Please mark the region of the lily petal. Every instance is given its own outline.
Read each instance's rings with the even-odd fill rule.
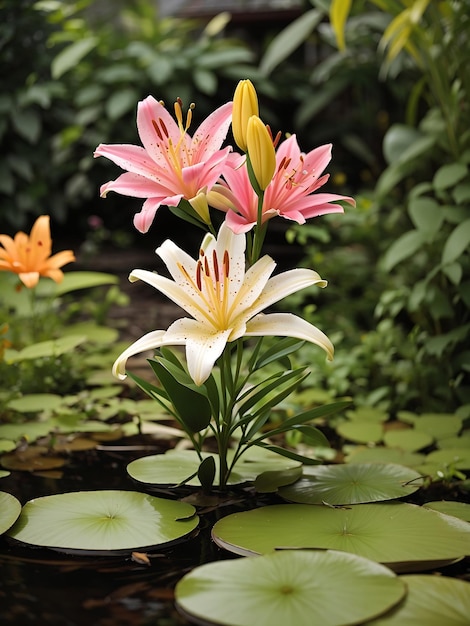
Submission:
[[[168,329],[166,336],[167,339],[171,338],[178,346],[185,342],[186,348],[186,359],[189,373],[191,377],[197,385],[201,385],[209,376],[214,366],[215,362],[222,353],[227,343],[228,338],[230,334],[230,329],[222,331],[218,331],[210,330],[207,325],[191,319],[185,318],[181,318],[173,323]]]
[[[259,314],[248,322],[246,326],[245,336],[284,336],[296,338],[314,343],[323,349],[327,354],[329,360],[333,360],[334,350],[333,345],[329,339],[320,329],[299,317],[289,313],[277,313],[273,314]]]
[[[126,377],[125,371],[127,361],[130,357],[143,352],[156,349],[163,346],[170,345],[182,345],[185,343],[183,342],[176,344],[173,338],[167,338],[165,330],[155,330],[157,331],[152,331],[143,336],[126,349],[115,361],[112,370],[114,376],[122,380]]]

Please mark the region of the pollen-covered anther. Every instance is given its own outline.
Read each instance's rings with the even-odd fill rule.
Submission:
[[[213,252],[213,258],[214,276],[217,283],[219,280],[219,268],[217,254],[215,250]]]
[[[229,254],[227,250],[225,250],[223,257],[223,262],[224,274],[226,278],[228,278],[230,269],[230,259]]]

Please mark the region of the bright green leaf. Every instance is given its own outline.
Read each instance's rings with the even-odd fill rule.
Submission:
[[[96,37],[89,37],[77,40],[59,53],[52,62],[51,67],[52,76],[56,81],[64,74],[78,65],[81,60],[97,45],[97,41]]]
[[[260,70],[266,77],[283,61],[306,40],[323,18],[323,12],[313,9],[306,12],[287,26],[270,42],[260,63]]]
[[[470,247],[470,217],[457,226],[449,236],[444,246],[442,254],[442,264],[445,265],[455,261]]]
[[[467,166],[461,163],[453,163],[441,166],[437,171],[433,179],[434,188],[439,191],[453,187],[464,178],[468,175],[468,170]]]
[[[396,241],[394,241],[383,257],[383,263],[385,271],[390,271],[401,262],[407,259],[417,252],[421,248],[425,241],[425,238],[422,232],[415,230],[414,230],[403,233]]]

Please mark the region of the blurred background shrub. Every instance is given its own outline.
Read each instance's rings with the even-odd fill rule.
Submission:
[[[106,227],[106,242],[121,246],[134,246],[140,236],[130,228],[130,219],[141,203],[112,193],[105,201],[97,197],[100,184],[118,176],[117,168],[104,159],[92,160],[97,143],[136,143],[135,111],[137,101],[151,94],[170,105],[178,95],[185,103],[196,102],[194,126],[213,108],[230,99],[238,79],[252,78],[260,95],[263,119],[275,130],[298,133],[300,146],[307,151],[322,143],[334,143],[329,191],[356,195],[358,207],[286,231],[295,255],[328,279],[331,286],[310,302],[294,298],[291,304],[313,318],[329,335],[336,331],[337,355],[333,366],[315,365],[311,382],[337,395],[351,394],[358,402],[390,409],[459,410],[465,418],[470,416],[469,352],[470,316],[469,246],[470,242],[470,77],[467,66],[470,55],[470,17],[466,0],[285,0],[174,2],[142,0],[40,0],[4,0],[0,6],[0,220],[2,233],[29,227],[37,214],[49,212],[63,236],[82,240],[93,236],[93,222]],[[175,224],[169,211],[163,210],[151,230],[157,238],[186,236]],[[282,262],[287,222],[274,220],[276,252]]]

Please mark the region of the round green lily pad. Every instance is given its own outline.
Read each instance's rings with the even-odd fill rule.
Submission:
[[[408,575],[399,577],[408,586],[408,592],[403,601],[395,608],[383,616],[368,623],[368,626],[468,626],[470,622],[470,583],[462,580],[443,576],[425,575]]]
[[[424,462],[425,455],[415,452],[410,452],[402,449],[379,446],[370,448],[361,446],[358,446],[355,450],[348,455],[345,460],[349,463],[371,463],[375,462],[382,463],[393,463],[403,465],[409,467],[416,467]]]
[[[438,511],[447,515],[451,515],[463,520],[470,522],[470,504],[468,503],[456,501],[437,501],[427,502],[424,506],[427,508]]]
[[[387,568],[369,560],[346,553],[334,551],[300,551],[281,552],[263,556],[209,563],[196,568],[179,581],[175,590],[177,607],[192,621],[230,626],[311,626],[316,623],[325,626],[343,626],[361,623],[382,613],[398,603],[404,597],[406,590],[404,583]]]
[[[423,484],[422,475],[413,470],[400,465],[390,464],[368,463],[370,464],[346,464],[315,466],[304,467],[302,478],[295,483],[279,488],[279,494],[285,499],[292,502],[310,504],[329,504],[334,505],[363,503],[380,501],[403,497],[415,492]]]
[[[427,455],[426,459],[426,463],[437,464],[443,466],[451,466],[457,469],[470,470],[470,450],[462,448],[446,448],[442,449],[436,450]]]
[[[163,454],[153,455],[142,457],[131,462],[127,467],[127,471],[132,478],[140,482],[148,484],[177,485],[184,482],[188,485],[201,487],[200,481],[196,476],[185,482],[190,477],[197,473],[200,462],[195,450],[176,450],[172,449]],[[273,470],[287,470],[302,466],[300,462],[286,458],[269,451],[257,448],[248,451],[240,458],[230,476],[228,484],[233,485],[253,481],[262,473]],[[216,473],[215,484],[218,484],[219,470],[219,462],[218,455],[204,452],[202,455],[203,459],[213,456],[216,466]],[[229,463],[231,457],[229,453]]]
[[[470,552],[470,524],[453,517],[407,503],[374,503],[333,508],[298,504],[273,505],[230,515],[219,520],[212,529],[213,540],[220,546],[235,553],[244,555],[265,554],[278,549],[333,549],[352,553],[388,565],[397,571],[414,571],[445,564],[461,558]]]
[[[420,450],[432,444],[433,442],[433,437],[429,433],[422,431],[418,431],[414,429],[406,429],[402,430],[391,430],[386,432],[384,436],[384,444],[389,447],[398,448],[412,452]]]
[[[336,429],[339,435],[345,438],[345,439],[359,443],[376,443],[382,440],[383,434],[383,424],[368,420],[370,421],[356,421],[344,422],[338,425]]]
[[[10,528],[14,524],[21,512],[21,504],[17,498],[10,494],[5,492],[0,492],[0,534],[2,534]]]
[[[26,503],[16,523],[8,532],[8,536],[24,543],[67,551],[83,550],[101,554],[108,554],[112,551],[139,549],[170,544],[185,537],[198,526],[198,518],[195,514],[195,508],[190,504],[154,497],[143,493],[113,490],[102,491],[71,492],[37,498]]]

